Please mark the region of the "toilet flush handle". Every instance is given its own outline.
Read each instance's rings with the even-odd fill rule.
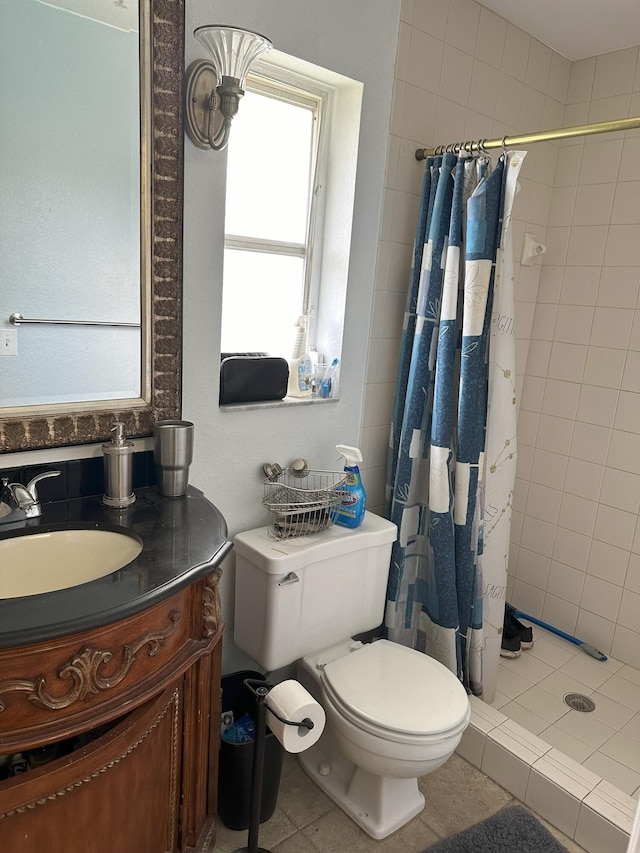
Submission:
[[[289,572],[283,579],[283,580],[278,583],[279,586],[287,585],[299,582],[300,578],[293,572]]]

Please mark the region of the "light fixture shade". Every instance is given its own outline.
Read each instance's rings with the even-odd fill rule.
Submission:
[[[252,63],[262,55],[272,48],[272,42],[262,35],[239,28],[216,25],[208,25],[197,28],[193,33],[212,55],[218,79],[218,86],[222,83],[222,77],[230,77],[239,80],[238,86],[244,88],[246,77]]]

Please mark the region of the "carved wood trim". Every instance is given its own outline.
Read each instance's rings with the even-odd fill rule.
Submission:
[[[72,792],[83,785],[89,783],[117,765],[137,749],[157,727],[170,711],[173,711],[172,727],[171,782],[172,802],[177,803],[176,795],[178,780],[178,755],[180,694],[178,686],[153,722],[140,737],[118,756],[84,777],[43,797],[16,808],[0,813],[0,820],[10,817],[16,814],[21,814]],[[174,806],[171,810],[171,831],[175,833],[176,815]]]
[[[222,621],[221,614],[221,602],[219,590],[219,580],[223,569],[217,568],[206,577],[203,593],[203,636],[207,639],[211,638],[219,629]]]
[[[73,680],[73,687],[63,696],[53,696],[47,688],[46,676],[40,675],[33,681],[22,679],[13,679],[0,682],[0,713],[7,708],[1,696],[13,692],[22,692],[28,694],[27,699],[42,709],[59,710],[69,707],[75,702],[117,686],[125,677],[136,659],[137,654],[144,646],[150,646],[147,653],[150,658],[156,655],[176,629],[181,617],[177,609],[169,613],[169,626],[162,631],[149,632],[122,647],[122,661],[117,671],[111,676],[103,677],[99,671],[102,666],[112,660],[115,654],[110,650],[85,647],[58,671],[58,677],[65,681]]]

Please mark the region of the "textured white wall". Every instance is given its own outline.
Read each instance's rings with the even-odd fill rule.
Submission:
[[[308,458],[315,468],[340,469],[334,448],[337,443],[356,444],[359,435],[378,231],[381,217],[384,171],[390,115],[394,60],[399,22],[399,1],[377,0],[368,3],[365,15],[361,4],[342,0],[261,2],[257,0],[191,0],[187,5],[186,64],[202,56],[202,50],[191,34],[195,27],[209,23],[228,23],[265,33],[279,50],[362,82],[364,87],[341,378],[341,400],[321,406],[305,405],[222,413],[218,407],[218,384],[224,212],[225,154],[202,151],[185,141],[184,308],[183,415],[196,423],[195,452],[191,480],[215,502],[226,517],[231,534],[266,522],[261,502],[262,463],[275,460],[285,465],[298,456]],[[227,671],[249,663],[233,646],[233,556],[229,558],[221,584],[224,617],[227,624],[224,667]],[[274,128],[265,128],[265,133],[278,131]]]

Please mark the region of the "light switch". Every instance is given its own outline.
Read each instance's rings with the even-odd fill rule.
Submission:
[[[6,329],[1,331],[0,332],[0,356],[16,356],[18,348],[17,329]]]

